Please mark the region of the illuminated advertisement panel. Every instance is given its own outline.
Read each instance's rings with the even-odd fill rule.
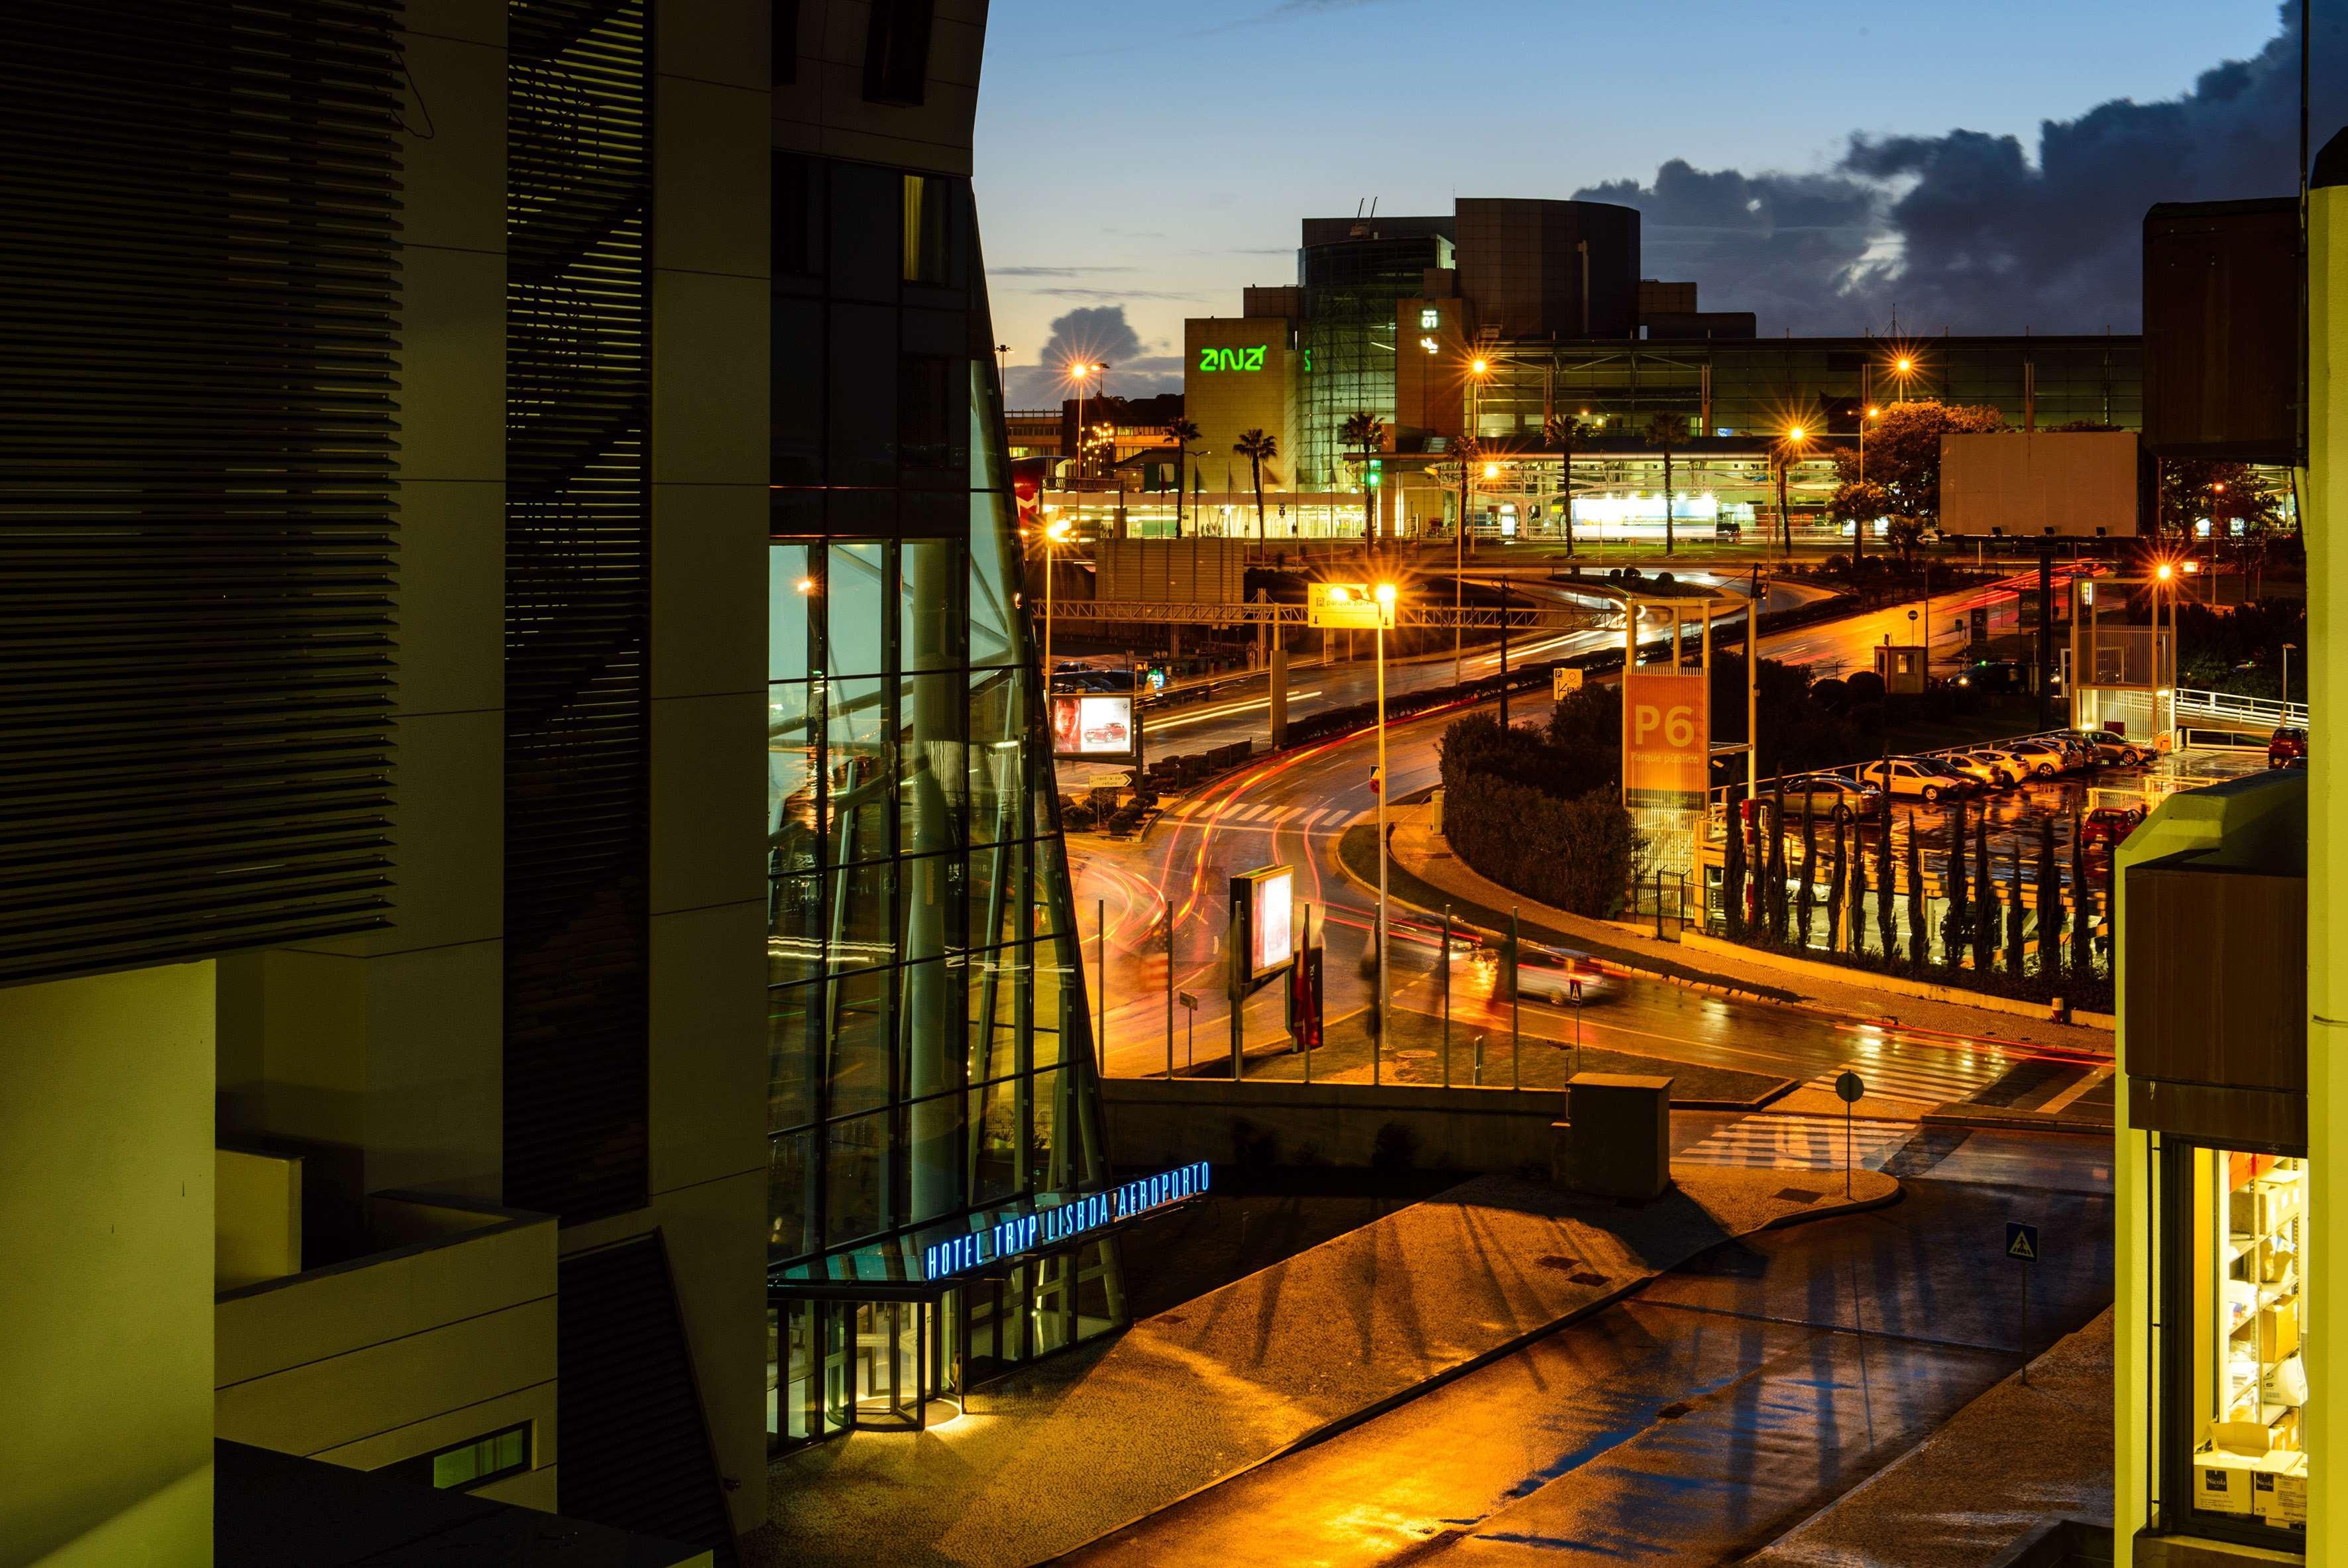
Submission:
[[[1249,986],[1286,967],[1295,958],[1295,936],[1292,868],[1276,864],[1242,873],[1231,878],[1233,930],[1246,933],[1239,958],[1242,970],[1234,981]]]
[[[1056,759],[1107,761],[1133,759],[1138,753],[1138,736],[1133,697],[1128,695],[1076,694],[1059,693],[1049,698],[1053,756]]]

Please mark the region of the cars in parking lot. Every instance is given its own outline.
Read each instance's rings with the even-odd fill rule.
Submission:
[[[2078,831],[2082,846],[2093,846],[2099,843],[2108,848],[2115,847],[2127,837],[2148,813],[2143,806],[2105,807],[2095,808],[2082,819]]]
[[[1970,749],[1937,755],[1935,760],[1971,778],[1985,790],[2009,789],[2014,782],[2016,775],[2012,762],[1999,758],[1996,754]]]
[[[2268,764],[2271,769],[2291,766],[2305,766],[2309,754],[2309,733],[2304,727],[2284,726],[2275,729],[2271,738],[2268,749]]]
[[[1999,748],[1981,747],[1972,748],[1962,754],[1970,763],[1990,770],[1993,786],[2000,789],[2010,788],[2034,774],[2034,769],[2030,762],[2015,753]]]
[[[2046,779],[2080,765],[2074,754],[2056,740],[2037,737],[2027,737],[2002,742],[2001,748],[2025,764],[2029,775]]]
[[[1806,802],[1810,812],[1841,821],[1878,815],[1881,810],[1882,794],[1878,788],[1834,774],[1807,774],[1786,779],[1782,789],[1788,818],[1800,814]]]
[[[2091,759],[2091,765],[2111,767],[2134,767],[2146,760],[2147,753],[2120,736],[2106,731],[2067,730],[2055,733],[2084,748]]]
[[[1985,787],[1981,781],[1937,763],[1933,758],[1896,758],[1868,765],[1859,770],[1861,779],[1897,799],[1914,799],[1929,804],[1938,803],[1944,796],[1968,794]]]

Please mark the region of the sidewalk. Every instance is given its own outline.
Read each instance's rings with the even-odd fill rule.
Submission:
[[[1591,950],[1594,954],[1666,977],[1805,1005],[1855,1017],[1975,1039],[2016,1042],[2106,1058],[2113,1053],[2113,1037],[2106,1031],[2039,1020],[1934,1000],[1893,995],[1873,988],[1857,976],[1849,981],[1816,977],[1712,951],[1690,954],[1676,942],[1534,903],[1488,880],[1456,857],[1436,829],[1440,808],[1432,802],[1398,810],[1392,836],[1392,864],[1464,918],[1492,929],[1505,929],[1509,908],[1517,906],[1526,934]],[[1407,889],[1396,885],[1392,893],[1417,904]]]
[[[1356,1423],[1615,1300],[1719,1243],[1771,1227],[1890,1202],[1900,1191],[1892,1178],[1860,1171],[1855,1202],[1789,1185],[1787,1171],[1684,1168],[1674,1192],[1635,1208],[1498,1176],[1481,1177],[1141,1322],[1118,1337],[1048,1360],[975,1392],[963,1417],[921,1434],[861,1432],[787,1456],[773,1466],[769,1524],[743,1541],[746,1563],[858,1567],[882,1560],[1018,1568],[1057,1555],[1304,1443]]]
[[[2029,1367],[2027,1386],[2011,1377],[1965,1407],[1941,1431],[1745,1563],[1746,1568],[1984,1568],[2053,1517],[2074,1517],[2108,1523],[2113,1507],[2113,1313],[2108,1309],[2084,1328],[2060,1341]]]

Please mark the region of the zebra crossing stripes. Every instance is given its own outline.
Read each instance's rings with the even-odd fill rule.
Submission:
[[[1855,1071],[1866,1086],[1866,1099],[1894,1099],[1934,1106],[1969,1098],[1999,1079],[2012,1064],[2004,1057],[1966,1056],[1934,1061],[1882,1058],[1849,1062],[1813,1079],[1804,1088],[1831,1093],[1840,1071]]]
[[[1845,1125],[1841,1120],[1819,1118],[1756,1115],[1731,1123],[1672,1156],[1673,1163],[1718,1168],[1826,1171],[1841,1169],[1845,1155]],[[1859,1168],[1879,1170],[1917,1130],[1910,1123],[1857,1119],[1849,1124],[1851,1156]]]

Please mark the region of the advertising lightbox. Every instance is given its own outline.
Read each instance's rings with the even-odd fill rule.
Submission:
[[[1295,927],[1292,867],[1276,864],[1233,876],[1231,882],[1233,929],[1241,935],[1240,983],[1251,985],[1284,968],[1295,958]]]
[[[1056,760],[1117,761],[1137,759],[1138,753],[1138,727],[1131,695],[1055,693],[1049,700],[1053,755]]]

